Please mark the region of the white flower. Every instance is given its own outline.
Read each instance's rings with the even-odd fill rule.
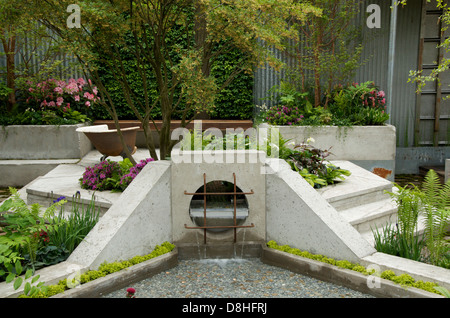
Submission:
[[[315,142],[314,138],[310,137],[307,139],[307,142],[308,144],[313,143]]]

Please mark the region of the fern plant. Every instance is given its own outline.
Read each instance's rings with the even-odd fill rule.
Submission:
[[[446,184],[442,185],[437,174],[434,170],[430,170],[427,174],[422,185],[421,198],[424,204],[423,211],[425,226],[425,233],[426,244],[429,254],[429,261],[433,264],[444,267],[450,268],[450,245],[443,239],[450,223],[450,181],[447,181]]]
[[[21,255],[28,253],[32,262],[35,259],[36,251],[38,247],[39,236],[42,231],[47,232],[51,226],[47,221],[54,216],[56,212],[61,206],[67,202],[66,200],[57,200],[49,207],[43,211],[42,206],[38,204],[33,204],[29,206],[26,203],[20,196],[15,188],[9,187],[11,197],[5,201],[0,207],[0,214],[6,224],[2,230],[7,234],[0,236],[0,277],[6,273],[2,268],[12,263],[16,263],[22,259]]]
[[[398,211],[396,229],[392,230],[387,226],[382,233],[372,230],[376,241],[375,247],[379,251],[389,251],[388,253],[416,260],[425,260],[434,265],[446,268],[450,268],[450,244],[444,240],[445,235],[448,230],[450,222],[450,181],[443,185],[441,183],[438,176],[434,170],[430,170],[427,174],[420,188],[412,184],[404,187],[394,184],[398,191],[388,192],[396,202],[398,207]],[[417,231],[419,217],[422,217],[424,225],[424,231],[423,238],[419,238]],[[426,246],[426,253],[423,251]]]

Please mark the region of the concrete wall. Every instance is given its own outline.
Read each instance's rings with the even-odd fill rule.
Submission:
[[[58,126],[42,125],[13,125],[0,128],[0,159],[34,160],[53,159],[72,159],[81,158],[92,149],[92,145],[86,136],[77,132],[76,129],[85,125],[83,123],[78,125],[64,125]]]
[[[150,253],[155,246],[167,241],[172,241],[172,231],[171,227],[172,221],[170,196],[171,176],[170,161],[160,161],[146,165],[130,186],[123,192],[120,198],[108,211],[91,231],[85,239],[75,250],[67,261],[95,269],[104,261],[110,262],[129,259],[137,255],[144,255]]]
[[[450,158],[450,147],[415,147],[401,148],[397,148],[396,163],[396,174],[419,174],[419,166],[444,166],[445,164],[446,158]]]
[[[344,259],[357,262],[362,258],[375,252],[374,248],[362,237],[360,233],[341,217],[335,209],[313,188],[297,173],[293,171],[287,163],[278,159],[268,159],[268,168],[274,172],[266,174],[266,190],[267,240],[274,240],[280,245],[286,244],[293,247],[309,251],[314,254],[322,254],[335,259]]]
[[[265,230],[266,226],[265,213],[265,178],[263,164],[265,157],[264,152],[252,151],[214,151],[215,162],[208,162],[211,158],[202,157],[208,152],[196,151],[174,151],[172,155],[172,209],[173,217],[172,224],[174,245],[178,242],[191,243],[203,242],[203,229],[186,229],[185,225],[192,227],[198,226],[190,219],[189,210],[192,196],[183,193],[195,193],[204,183],[203,174],[206,173],[206,182],[221,180],[234,184],[233,172],[236,176],[236,186],[244,192],[249,192],[253,190],[254,194],[245,196],[248,202],[249,215],[242,225],[246,226],[254,223],[254,228],[237,228],[237,241],[242,241],[245,234],[245,241],[265,241]],[[207,230],[207,242],[221,241],[234,241],[234,233],[232,229],[218,233]]]
[[[330,149],[332,154],[326,159],[331,160],[348,160],[362,167],[363,168],[387,179],[393,181],[395,173],[396,141],[396,131],[394,126],[390,125],[384,126],[359,126],[345,127],[327,126],[323,127],[301,126],[272,126],[278,130],[284,139],[289,139],[296,144],[306,142],[309,137],[314,139],[312,145],[323,150]]]

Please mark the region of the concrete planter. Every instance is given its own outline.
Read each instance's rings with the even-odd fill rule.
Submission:
[[[383,126],[356,126],[348,127],[326,126],[317,127],[309,126],[271,126],[277,128],[284,139],[289,139],[296,143],[304,142],[309,138],[313,138],[315,147],[322,149],[329,149],[333,153],[326,159],[333,160],[348,160],[380,176],[393,181],[395,173],[396,139],[396,131],[394,126],[389,125]]]
[[[80,124],[76,125],[62,125],[58,126],[50,125],[13,125],[0,127],[0,187],[19,187],[24,186],[38,177],[44,175],[51,170],[60,164],[68,164],[77,162],[92,149],[92,144],[84,134],[76,132],[77,128],[85,126],[85,124]]]
[[[79,134],[76,129],[86,124],[79,124],[77,125],[63,125],[59,126],[49,125],[17,125],[5,126],[0,129],[0,160],[37,160],[60,159],[79,159],[92,149],[92,145],[84,134]]]

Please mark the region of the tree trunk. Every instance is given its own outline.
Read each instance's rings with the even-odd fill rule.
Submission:
[[[195,33],[195,46],[197,50],[202,50],[202,73],[206,78],[210,76],[211,68],[211,51],[212,47],[211,43],[207,41],[207,23],[205,13],[205,7],[198,2],[196,3],[194,29]],[[210,119],[209,114],[205,111],[201,111],[196,117],[196,119]]]
[[[7,88],[13,90],[9,93],[7,101],[7,111],[11,111],[16,104],[16,100],[15,93],[16,95],[15,78],[16,80],[15,71],[15,48],[16,40],[15,36],[13,36],[7,40],[3,40],[4,51],[6,54],[6,80]]]

